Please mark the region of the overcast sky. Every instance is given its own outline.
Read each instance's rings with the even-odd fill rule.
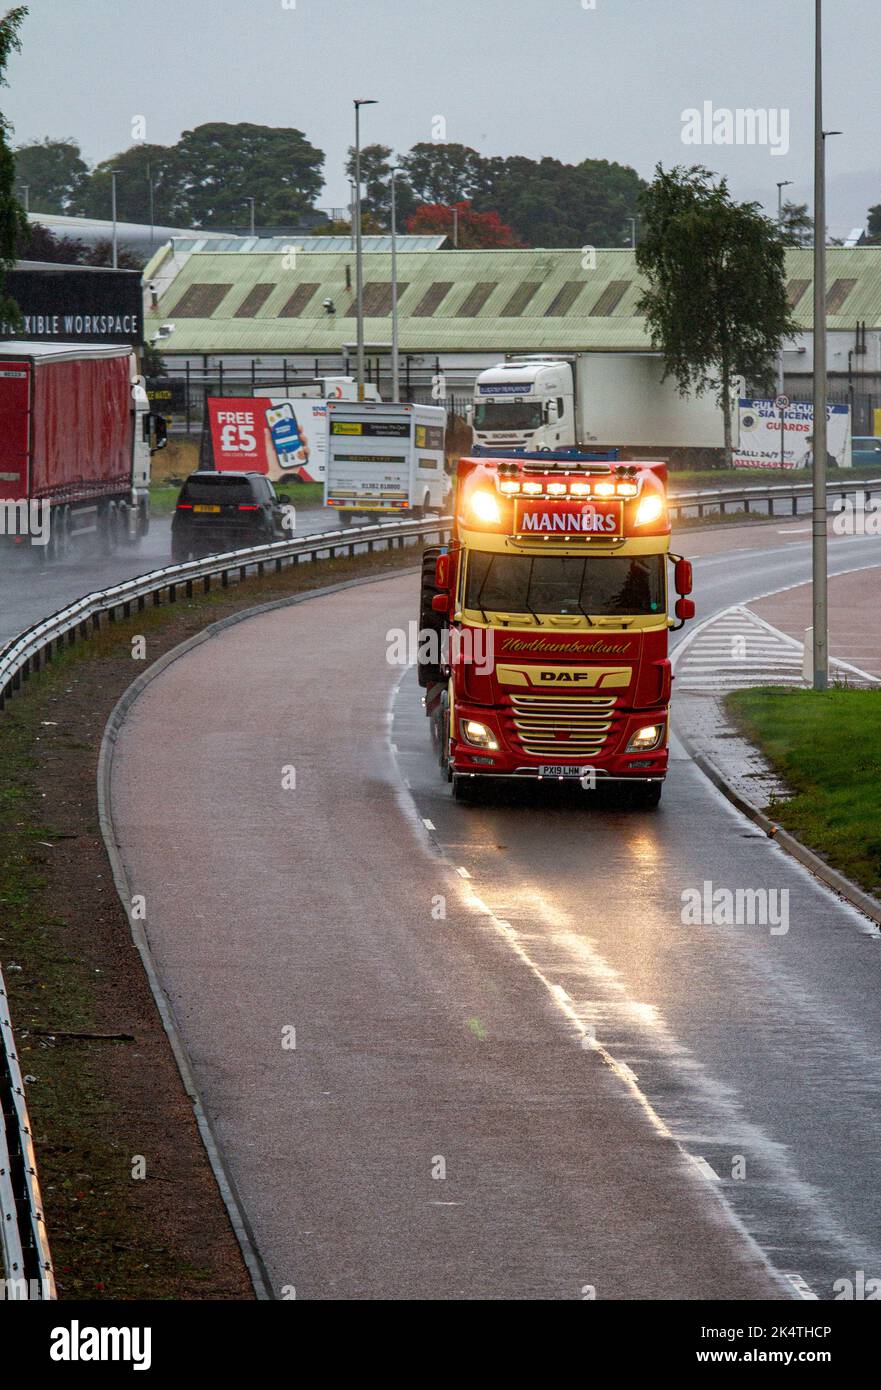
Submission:
[[[432,139],[436,116],[446,121],[446,138],[491,154],[550,155],[571,163],[590,156],[630,164],[647,179],[656,163],[702,163],[729,176],[734,193],[776,209],[776,182],[793,180],[785,195],[809,202],[812,193],[813,0],[592,0],[510,0],[106,0],[29,0],[21,55],[13,56],[0,101],[20,143],[45,136],[75,136],[91,164],[130,145],[133,117],[145,116],[147,141],[172,144],[184,129],[214,120],[298,127],[327,155],[321,207],[342,206],[348,199],[342,164],[352,137],[352,97],[375,97],[381,103],[363,112],[363,142],[381,141],[403,154],[414,142]],[[881,202],[881,0],[825,0],[825,126],[845,133],[829,142],[828,223],[833,236],[864,224],[867,205]],[[769,145],[691,145],[681,141],[685,109],[762,108],[779,113],[775,144],[789,150],[775,155]]]

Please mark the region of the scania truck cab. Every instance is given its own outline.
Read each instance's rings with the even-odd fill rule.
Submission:
[[[577,779],[587,790],[609,781],[626,790],[626,800],[648,807],[657,806],[667,768],[671,679],[667,631],[694,616],[690,561],[670,554],[670,526],[666,503],[666,465],[655,461],[619,463],[571,451],[460,459],[450,544],[424,552],[420,626],[438,639],[422,643],[419,673],[439,757],[457,799],[465,799],[489,779]],[[674,617],[668,616],[668,570],[672,570],[677,596]]]

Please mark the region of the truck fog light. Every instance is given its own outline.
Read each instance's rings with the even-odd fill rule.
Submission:
[[[462,719],[461,724],[462,733],[466,742],[475,746],[488,749],[498,749],[498,743],[492,732],[483,723],[468,719]]]
[[[643,726],[632,735],[627,745],[627,752],[643,752],[657,747],[660,743],[664,733],[664,723]]]

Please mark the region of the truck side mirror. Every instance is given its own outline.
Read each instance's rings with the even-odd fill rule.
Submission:
[[[450,607],[450,596],[446,593],[442,593],[434,596],[432,600],[432,611],[443,614],[448,614]]]
[[[544,411],[546,423],[551,424],[557,423],[559,418],[557,404],[555,400],[550,400],[545,403]]]
[[[693,572],[691,562],[683,557],[675,561],[674,572],[675,585],[677,594],[685,596],[691,593],[693,585]]]
[[[680,623],[683,623],[694,618],[696,610],[695,604],[692,599],[684,597],[679,597],[675,605],[675,614]]]
[[[449,554],[442,554],[436,559],[435,582],[435,587],[440,590],[448,591],[451,587],[451,560]]]

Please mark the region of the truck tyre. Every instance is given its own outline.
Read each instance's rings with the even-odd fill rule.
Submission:
[[[47,546],[43,548],[46,553],[45,559],[49,563],[63,563],[69,556],[72,545],[72,538],[71,534],[72,518],[70,507],[65,505],[53,509],[50,519],[50,537]]]
[[[111,501],[101,508],[99,515],[99,533],[102,555],[109,556],[114,554],[120,545],[120,512],[117,504]]]
[[[353,524],[355,514],[351,512],[341,511],[339,515],[342,529],[349,529]]]
[[[423,552],[421,571],[420,610],[419,627],[420,635],[428,631],[436,633],[438,654],[440,650],[440,636],[447,624],[446,615],[433,611],[432,600],[440,592],[435,583],[436,561],[441,552],[441,547],[435,546],[427,549]],[[439,663],[427,663],[419,662],[417,669],[418,684],[425,689],[439,682],[443,679]]]

